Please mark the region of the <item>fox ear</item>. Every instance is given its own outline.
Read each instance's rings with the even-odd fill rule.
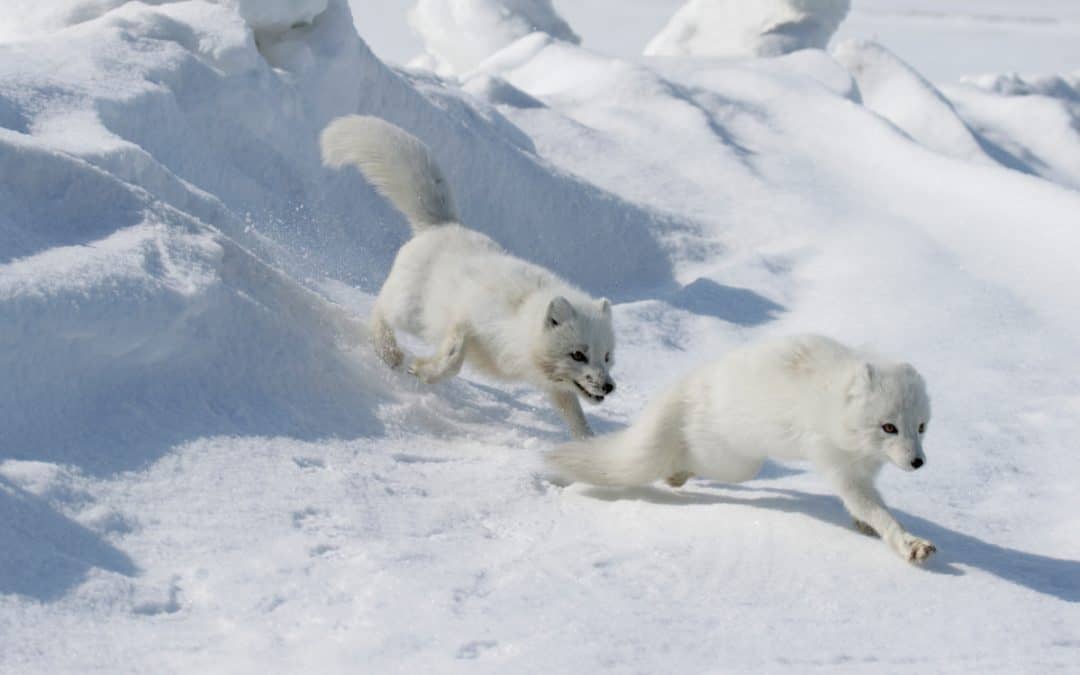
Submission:
[[[546,328],[553,328],[570,320],[575,316],[575,310],[568,300],[561,296],[557,296],[550,301],[547,309],[544,324]]]
[[[603,316],[608,317],[611,315],[611,305],[610,301],[606,298],[602,298],[599,303],[600,311]]]
[[[861,394],[870,390],[877,377],[877,372],[873,365],[868,362],[858,363],[854,368],[848,387],[848,394],[849,398],[854,398]]]

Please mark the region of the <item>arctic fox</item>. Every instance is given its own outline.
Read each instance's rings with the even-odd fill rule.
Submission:
[[[498,378],[528,382],[545,391],[577,439],[592,435],[577,396],[598,404],[616,388],[609,371],[614,362],[614,338],[609,300],[592,298],[549,271],[508,254],[489,237],[460,225],[445,177],[423,142],[388,122],[373,117],[349,116],[336,119],[323,130],[320,141],[324,165],[334,167],[355,164],[371,184],[408,218],[415,236],[401,248],[375,303],[371,317],[372,339],[376,352],[393,369],[406,360],[395,339],[395,327],[417,335],[438,348],[432,356],[410,360],[408,372],[431,384],[456,375],[466,360],[477,369]]]
[[[937,550],[931,543],[908,533],[888,512],[873,482],[886,460],[909,472],[925,464],[922,441],[930,416],[930,404],[923,379],[911,365],[875,361],[829,338],[809,335],[791,337],[738,349],[685,377],[647,407],[635,424],[619,432],[563,445],[548,456],[549,462],[565,477],[600,485],[633,486],[663,478],[677,488],[693,475],[726,482],[741,482],[755,477],[766,458],[807,459],[829,480],[862,532],[880,535],[884,542],[910,562],[921,563]]]

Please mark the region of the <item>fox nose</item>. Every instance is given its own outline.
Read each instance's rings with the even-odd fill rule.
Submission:
[[[615,383],[609,381],[604,384],[603,388],[603,392],[606,394],[610,394],[615,388]]]
[[[911,465],[914,469],[918,469],[926,462],[921,458],[916,458],[911,461]]]

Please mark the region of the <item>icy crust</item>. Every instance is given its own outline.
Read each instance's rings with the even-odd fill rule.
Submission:
[[[823,49],[849,10],[851,0],[689,0],[671,18],[662,30],[649,42],[644,51],[645,55],[680,56],[688,55],[733,57],[756,56],[775,56],[806,48]]]
[[[466,73],[476,67],[483,59],[520,38],[534,32],[541,32],[556,38],[577,44],[581,41],[571,28],[556,12],[550,0],[419,0],[408,14],[409,24],[423,38],[427,55],[426,60],[417,62],[445,75]]]

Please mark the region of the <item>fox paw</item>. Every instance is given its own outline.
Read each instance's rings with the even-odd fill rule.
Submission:
[[[407,372],[425,383],[430,384],[436,381],[430,363],[427,359],[417,358],[412,361],[407,368]]]
[[[914,536],[909,534],[904,534],[898,551],[910,562],[916,564],[923,564],[930,556],[936,552],[936,548],[931,542]]]
[[[694,474],[688,471],[682,471],[674,474],[665,479],[667,485],[673,488],[678,488],[683,486]]]
[[[447,370],[443,364],[435,360],[424,358],[415,358],[409,366],[407,372],[427,384],[436,384],[453,375]]]

